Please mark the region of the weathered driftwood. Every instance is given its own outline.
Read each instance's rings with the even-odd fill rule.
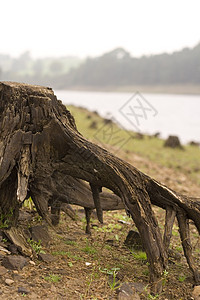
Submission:
[[[99,220],[102,222],[102,205],[99,194],[104,186],[121,198],[126,210],[132,217],[140,233],[149,264],[150,277],[154,290],[158,292],[161,288],[163,270],[167,268],[168,259],[167,250],[169,245],[174,215],[176,215],[180,229],[180,234],[185,255],[196,282],[199,282],[199,274],[193,259],[189,235],[189,218],[193,221],[200,233],[200,200],[182,196],[142,173],[131,165],[98,146],[88,141],[77,131],[74,119],[66,108],[56,97],[51,89],[35,86],[4,82],[0,84],[0,207],[3,221],[8,217],[12,225],[17,224],[18,211],[21,203],[26,198],[27,194],[31,196],[40,215],[51,223],[48,211],[48,206],[52,199],[65,199],[69,189],[65,182],[65,176],[69,176],[87,181],[91,187],[94,202]],[[166,220],[164,240],[161,235],[158,223],[152,209],[152,203],[166,210]],[[87,197],[83,206],[87,208]]]

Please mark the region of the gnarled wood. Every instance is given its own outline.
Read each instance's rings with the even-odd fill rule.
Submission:
[[[0,90],[0,187],[0,203],[1,213],[6,215],[9,209],[12,209],[11,223],[16,223],[20,204],[27,193],[31,196],[41,216],[51,223],[48,208],[49,203],[54,199],[58,201],[70,203],[70,190],[67,183],[70,177],[87,181],[92,188],[93,196],[101,221],[101,206],[103,210],[103,201],[100,208],[99,196],[97,189],[105,186],[121,199],[126,210],[132,217],[140,233],[149,263],[150,277],[155,292],[159,292],[162,288],[161,279],[163,272],[167,267],[168,260],[167,254],[156,218],[152,209],[152,204],[156,205],[165,209],[171,208],[178,217],[182,240],[186,234],[187,220],[191,218],[200,233],[200,203],[198,199],[182,196],[151,178],[141,172],[126,162],[113,155],[104,149],[88,141],[77,131],[74,119],[66,108],[56,97],[51,89],[35,86],[13,83],[0,83]],[[184,250],[195,279],[198,280],[197,270],[193,268],[192,255],[188,247],[183,243]],[[91,208],[86,197],[83,207]],[[186,217],[180,217],[179,211],[184,212]],[[75,183],[74,188],[80,185]]]
[[[166,207],[165,225],[164,235],[163,240],[164,246],[166,250],[167,252],[170,244],[170,238],[171,240],[173,226],[176,215],[176,211],[174,210],[169,206],[170,207]]]

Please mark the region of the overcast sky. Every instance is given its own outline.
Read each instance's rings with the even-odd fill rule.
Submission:
[[[117,47],[123,47],[134,56],[139,56],[145,54],[150,54],[175,51],[187,46],[192,47],[200,41],[200,0],[194,0],[113,0],[58,0],[54,1],[50,0],[4,0],[0,2],[0,26],[1,30],[0,37],[0,54],[7,53],[13,56],[17,56],[28,49],[34,57],[73,55],[83,57],[100,55]]]

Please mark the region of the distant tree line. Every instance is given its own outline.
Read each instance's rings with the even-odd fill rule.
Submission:
[[[98,87],[142,85],[158,85],[181,84],[191,84],[198,85],[200,82],[200,43],[193,48],[185,48],[180,51],[175,52],[171,54],[164,53],[159,55],[143,56],[139,58],[132,57],[129,53],[122,48],[118,48],[101,56],[94,58],[88,58],[83,61],[75,57],[51,58],[38,59],[34,60],[30,57],[30,53],[26,52],[19,57],[14,59],[9,56],[4,55],[0,55],[0,80],[12,80],[45,85],[50,85],[55,88],[61,88],[63,89],[73,87]]]
[[[200,44],[193,48],[194,49],[185,48],[181,51],[170,54],[165,53],[160,55],[144,56],[137,58],[131,57],[130,54],[121,48],[116,49],[99,57],[93,59],[89,58],[76,69],[71,70],[65,77],[65,84],[72,86],[76,85],[91,86],[105,86],[134,85],[138,84],[143,85],[154,85],[177,84],[200,84]]]
[[[59,82],[59,77],[67,74],[70,70],[72,68],[79,66],[82,60],[77,57],[70,56],[54,58],[55,57],[33,59],[29,51],[22,53],[19,57],[15,58],[8,55],[0,54],[0,80],[7,81],[15,81],[28,83],[35,84],[56,86]]]

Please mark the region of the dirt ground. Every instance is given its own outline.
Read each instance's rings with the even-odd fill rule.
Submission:
[[[104,213],[104,224],[100,225],[97,220],[94,213],[92,221],[92,236],[85,235],[85,224],[84,211],[79,207],[75,207],[78,217],[77,221],[73,221],[66,215],[62,212],[60,224],[54,230],[49,228],[49,233],[52,239],[48,247],[39,248],[35,250],[51,254],[52,258],[51,262],[42,262],[35,257],[21,270],[10,270],[5,274],[0,277],[0,299],[72,299],[76,300],[85,299],[117,299],[118,288],[125,282],[136,283],[138,293],[142,299],[192,299],[191,295],[194,283],[183,253],[179,236],[177,224],[174,225],[172,239],[170,248],[173,250],[170,259],[169,268],[164,272],[163,279],[163,292],[159,295],[151,295],[149,291],[148,276],[148,264],[146,260],[146,256],[144,252],[127,248],[124,244],[127,235],[130,230],[136,230],[133,221],[126,215],[125,211],[114,211]],[[128,153],[120,153],[121,157],[127,160],[141,170],[175,190],[185,194],[196,196],[200,194],[200,187],[189,179],[189,175],[184,175],[180,172],[158,166],[136,155]],[[200,269],[200,262],[199,258],[200,248],[200,242],[197,231],[191,223],[191,236],[193,243],[195,260]],[[155,212],[162,232],[163,228],[165,215],[163,210],[159,208],[155,208]],[[34,218],[25,225],[27,228],[31,224],[41,224],[43,221],[34,214]],[[27,289],[27,294],[18,292],[18,287],[23,287]],[[7,246],[7,240],[2,240],[1,245]],[[10,279],[13,281],[9,286],[5,280]]]

